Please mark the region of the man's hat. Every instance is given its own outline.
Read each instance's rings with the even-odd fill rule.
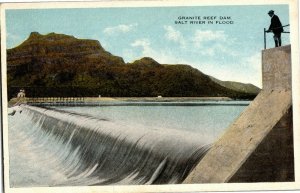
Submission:
[[[267,13],[270,14],[274,14],[274,12],[275,11],[271,10]]]

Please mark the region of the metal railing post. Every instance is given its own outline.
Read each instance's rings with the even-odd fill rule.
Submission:
[[[266,35],[267,31],[265,27],[264,29],[264,49],[266,49]],[[269,29],[268,32],[275,29],[282,28],[290,26],[290,24],[286,24],[288,25],[284,25],[279,27]],[[289,33],[291,32],[287,32],[283,31],[283,32],[280,33]]]
[[[264,28],[264,49],[266,49],[266,28]]]

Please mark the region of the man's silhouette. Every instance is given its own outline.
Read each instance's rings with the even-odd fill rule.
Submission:
[[[271,18],[271,23],[269,29],[268,28],[267,32],[273,32],[274,35],[275,47],[281,46],[281,33],[283,32],[283,28],[279,18],[277,15],[275,15],[273,10],[270,10],[268,13],[268,14]]]

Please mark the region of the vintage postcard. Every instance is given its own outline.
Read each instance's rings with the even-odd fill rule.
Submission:
[[[8,3],[1,4],[1,35],[2,121],[4,180],[4,190],[9,193],[22,192],[178,192],[267,190],[294,190],[300,188],[299,167],[299,114],[299,69],[298,9],[296,0],[252,1],[206,1],[136,1]]]

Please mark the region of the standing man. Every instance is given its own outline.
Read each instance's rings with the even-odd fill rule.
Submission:
[[[275,47],[281,46],[281,33],[283,32],[283,28],[279,18],[277,15],[275,15],[273,10],[270,10],[268,13],[268,14],[271,18],[271,23],[269,29],[265,32],[273,32],[274,36],[273,36],[275,43]]]

